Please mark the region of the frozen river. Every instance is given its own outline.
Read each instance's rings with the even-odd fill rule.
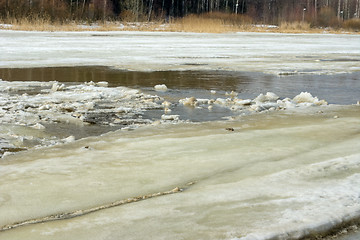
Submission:
[[[75,66],[103,65],[123,69],[143,71],[164,70],[213,70],[254,71],[285,75],[307,73],[319,74],[324,73],[346,73],[360,70],[359,35],[323,35],[255,33],[214,34],[132,32],[84,32],[62,33],[34,32],[30,33],[18,32],[0,31],[0,67]]]
[[[145,239],[237,239],[244,240],[267,239],[299,239],[305,236],[315,236],[351,223],[356,225],[360,218],[360,109],[359,103],[360,35],[305,35],[250,33],[215,34],[112,32],[48,33],[0,31],[0,88],[0,138],[4,146],[30,149],[13,155],[8,153],[0,160],[0,239]],[[120,129],[103,135],[99,134]]]

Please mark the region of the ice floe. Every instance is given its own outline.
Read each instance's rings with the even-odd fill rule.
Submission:
[[[0,123],[12,123],[22,125],[31,126],[38,129],[43,129],[41,123],[46,122],[66,122],[98,124],[108,125],[111,124],[120,124],[127,125],[132,123],[148,123],[147,119],[140,119],[143,112],[149,109],[160,109],[162,98],[155,96],[147,95],[136,90],[123,87],[109,88],[105,82],[95,83],[87,83],[75,85],[67,85],[56,82],[50,83],[28,82],[14,82],[0,81],[0,85],[2,89],[0,97],[1,114]],[[33,91],[33,94],[18,94],[24,91]]]
[[[81,126],[91,124],[124,127],[130,125],[137,125],[148,124],[153,121],[142,117],[147,110],[162,109],[161,103],[164,101],[160,96],[144,94],[137,90],[121,87],[109,88],[107,82],[101,82],[95,83],[91,82],[80,84],[67,84],[55,82],[12,82],[0,80],[0,124],[4,125],[9,124],[31,128],[41,132],[50,124],[73,124]],[[71,142],[72,138],[60,139],[54,139],[49,136],[43,137],[35,137],[40,134],[33,134],[33,140],[26,139],[26,145],[43,146],[48,146],[58,143]],[[15,143],[20,139],[11,137],[11,135],[18,135],[18,130],[2,135],[12,146],[12,150],[23,146]],[[0,143],[0,149],[9,149],[5,146]],[[27,144],[31,141],[35,144]],[[166,112],[171,112],[169,108]]]
[[[185,106],[189,106],[203,108],[212,108],[212,105],[220,107],[224,107],[237,112],[241,113],[260,112],[265,111],[284,110],[290,108],[301,108],[313,106],[327,105],[327,102],[324,100],[320,100],[316,97],[313,97],[309,92],[303,92],[296,96],[292,99],[288,98],[281,99],[274,93],[268,91],[265,95],[260,93],[256,98],[252,99],[243,99],[237,98],[238,94],[233,92],[229,94],[225,94],[230,98],[204,99],[198,99],[194,97],[185,98],[179,100],[179,103]]]
[[[154,88],[156,91],[167,91],[168,89],[166,85],[164,84],[158,84],[160,85],[155,85]]]

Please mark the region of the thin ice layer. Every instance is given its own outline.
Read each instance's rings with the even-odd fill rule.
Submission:
[[[144,71],[165,70],[220,70],[243,71],[258,71],[283,75],[304,74],[338,73],[359,71],[360,51],[358,46],[360,35],[304,34],[248,33],[210,34],[155,32],[28,32],[0,30],[0,67],[28,67],[51,66],[97,66],[101,65],[115,67],[121,69]]]
[[[145,238],[166,239],[172,238],[179,239],[268,239],[275,236],[284,239],[301,236],[310,232],[326,230],[343,221],[360,215],[360,140],[360,116],[359,106],[336,108],[328,106],[321,111],[307,109],[304,113],[280,113],[249,116],[235,121],[219,123],[185,124],[174,126],[150,126],[130,132],[118,132],[97,138],[86,139],[67,145],[7,157],[1,161],[0,226],[29,219],[98,206],[121,199],[169,190],[192,181],[196,183],[180,193],[150,199],[102,211],[74,219],[23,227],[0,233],[0,237],[6,239],[26,238],[31,239],[87,239],[95,236],[99,239],[141,239]]]

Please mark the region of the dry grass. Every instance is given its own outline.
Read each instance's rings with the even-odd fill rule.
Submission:
[[[281,22],[280,27],[279,25],[279,30],[281,31],[298,32],[303,32],[310,31],[311,29],[310,23],[306,22]]]
[[[214,33],[220,33],[224,32],[229,31],[231,30],[229,26],[225,26],[224,22],[222,20],[218,19],[209,19],[203,18],[199,16],[193,15],[192,15],[176,20],[174,20],[170,26],[170,30],[172,31],[181,32],[196,32],[203,33],[201,32]]]
[[[245,16],[232,14],[228,14],[216,12],[214,13],[208,13],[200,15],[189,15],[183,18],[177,19],[171,22],[170,29],[171,31],[192,32],[196,32],[219,33],[241,31],[245,31],[251,27],[252,22],[250,18]]]
[[[343,24],[343,27],[348,30],[358,32],[360,31],[360,19],[348,19],[350,20],[346,20]]]
[[[10,24],[8,25],[0,25],[0,28],[13,30],[34,31],[161,31],[184,32],[213,33],[240,32],[268,32],[291,33],[344,33],[344,29],[314,28],[307,22],[282,22],[279,27],[264,25],[255,25],[249,17],[241,15],[218,13],[209,13],[200,15],[192,15],[182,18],[173,20],[169,23],[165,24],[161,21],[157,22],[121,22],[113,21],[89,23],[71,22],[54,22],[44,18],[20,19],[8,19],[5,21],[0,21],[0,23]],[[344,28],[351,33],[359,33],[360,25],[360,21],[354,19],[344,22]]]
[[[108,21],[104,22],[102,21],[90,23],[76,22],[55,22],[45,19],[7,19],[7,21],[0,21],[4,23],[3,27],[0,24],[0,29],[14,30],[25,31],[51,31],[49,32],[58,31],[162,31],[167,30],[163,24],[155,22],[147,23],[135,23],[130,22],[126,23],[122,23],[114,21]]]
[[[8,29],[14,30],[31,31],[76,31],[76,25],[69,23],[53,22],[48,19],[44,18],[26,18],[18,19],[12,18],[14,19],[7,19],[4,23],[8,24],[9,25],[5,28]]]

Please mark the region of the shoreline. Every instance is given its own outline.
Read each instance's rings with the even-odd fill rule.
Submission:
[[[357,31],[345,29],[333,29],[328,27],[322,28],[312,28],[304,30],[300,29],[282,29],[278,25],[256,24],[252,24],[241,26],[225,26],[222,30],[217,29],[216,31],[206,30],[183,30],[176,24],[152,22],[119,22],[116,21],[112,22],[98,22],[87,24],[70,23],[66,24],[53,24],[35,25],[24,24],[24,25],[0,23],[0,30],[16,31],[43,32],[82,32],[91,31],[107,32],[105,31],[114,32],[136,31],[143,32],[167,32],[190,33],[212,33],[225,34],[241,32],[244,33],[269,33],[292,34],[336,34],[355,35],[359,35],[360,31]]]

